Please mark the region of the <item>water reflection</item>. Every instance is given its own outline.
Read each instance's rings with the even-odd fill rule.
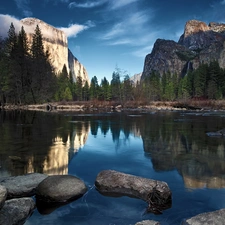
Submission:
[[[53,175],[60,174],[68,174],[68,165],[70,160],[85,143],[87,139],[90,127],[89,123],[85,123],[79,122],[75,124],[70,124],[64,116],[60,115],[53,115],[37,112],[19,112],[0,112],[0,134],[1,138],[0,153],[1,156],[0,161],[0,176],[21,175],[21,174],[37,172]]]
[[[70,174],[75,175],[83,179],[89,188],[88,193],[82,198],[65,206],[55,209],[49,216],[40,216],[37,211],[25,224],[52,224],[52,220],[57,224],[116,224],[133,224],[144,219],[154,219],[160,221],[164,224],[181,224],[182,219],[190,217],[203,212],[211,211],[225,207],[224,203],[225,173],[225,151],[224,146],[225,138],[208,137],[206,133],[224,129],[225,118],[223,113],[207,113],[200,112],[196,113],[168,112],[142,113],[110,113],[86,115],[72,112],[68,114],[36,112],[0,112],[0,176],[18,175],[30,172],[37,172],[51,174]],[[112,169],[148,178],[166,181],[173,192],[173,204],[171,208],[166,210],[159,216],[144,214],[147,204],[139,199],[133,199],[125,197],[119,198],[113,198],[102,196],[95,190],[94,185],[97,174],[103,169]]]
[[[225,182],[224,175],[225,169],[225,160],[224,139],[208,137],[206,132],[219,130],[224,122],[224,116],[218,114],[214,115],[201,113],[185,113],[187,114],[166,112],[162,113],[132,115],[130,114],[101,114],[93,115],[69,114],[65,115],[37,112],[15,112],[0,112],[0,134],[1,138],[0,153],[1,157],[0,162],[1,167],[0,172],[1,176],[16,175],[33,172],[37,172],[49,174],[68,174],[68,164],[78,152],[81,147],[85,146],[88,136],[91,135],[97,138],[99,130],[105,136],[110,133],[117,150],[121,143],[128,141],[131,134],[135,137],[142,138],[145,155],[151,162],[155,171],[171,171],[176,169],[183,178],[184,183],[187,188],[201,188],[205,187],[214,188],[225,188]],[[123,138],[120,137],[123,132]]]

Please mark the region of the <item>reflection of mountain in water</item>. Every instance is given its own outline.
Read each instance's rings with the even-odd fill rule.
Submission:
[[[173,113],[169,116],[156,116],[150,120],[146,120],[142,127],[142,135],[145,152],[150,153],[150,154],[154,169],[158,171],[164,171],[176,169],[182,175],[186,188],[200,188],[204,187],[215,188],[225,188],[225,158],[224,139],[216,139],[210,138],[205,134],[210,128],[222,123],[222,118],[218,116],[216,119],[218,123],[215,123],[215,118],[205,117],[188,116],[188,120],[184,118],[181,120],[177,120],[178,114]]]
[[[61,116],[55,115],[53,116],[42,113],[28,112],[19,114],[14,112],[2,113],[0,111],[0,117],[1,121],[0,126],[7,125],[8,133],[2,129],[0,129],[0,135],[2,138],[2,144],[0,147],[1,158],[0,162],[0,166],[4,168],[4,170],[0,170],[0,176],[18,175],[28,173],[38,172],[48,174],[68,174],[68,164],[74,155],[86,142],[90,128],[89,123],[69,124],[67,118],[65,119]],[[3,148],[7,145],[7,149]]]
[[[120,143],[129,140],[129,135],[142,137],[144,149],[146,156],[152,161],[153,167],[156,171],[161,171],[176,170],[182,175],[186,188],[200,188],[204,187],[215,188],[225,188],[225,152],[224,143],[225,139],[221,138],[212,138],[207,136],[205,132],[220,130],[225,118],[221,116],[206,116],[202,113],[196,114],[184,114],[172,112],[159,112],[152,114],[130,115],[121,113],[119,114],[109,114],[88,116],[82,115],[65,116],[56,114],[51,114],[39,112],[10,112],[6,113],[0,112],[0,135],[1,139],[0,152],[0,166],[5,169],[0,169],[0,176],[13,175],[18,175],[30,172],[37,172],[51,174],[68,174],[68,164],[82,146],[86,143],[89,133],[98,139],[98,132],[101,131],[101,135],[111,134],[113,140],[118,147]]]
[[[75,126],[70,134],[67,139],[58,136],[53,140],[47,155],[45,157],[43,164],[42,163],[43,169],[43,173],[50,175],[67,174],[68,174],[68,166],[69,162],[77,151],[82,147],[83,147],[88,137],[88,133],[89,129],[87,131],[87,127],[83,125],[79,126],[79,131],[78,129],[77,131]],[[34,167],[33,169],[31,165],[31,170],[28,172],[34,172]]]

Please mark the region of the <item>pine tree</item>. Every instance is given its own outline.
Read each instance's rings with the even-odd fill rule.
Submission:
[[[33,98],[33,102],[35,103],[40,102],[44,102],[49,101],[53,96],[54,91],[55,93],[56,81],[54,71],[54,70],[50,62],[49,55],[48,51],[44,51],[43,39],[41,31],[38,25],[37,24],[32,40],[33,40],[31,48],[31,53],[33,62],[32,63],[32,68],[31,91]]]
[[[120,71],[117,67],[116,70],[117,71],[114,71],[112,75],[111,86],[111,92],[112,100],[120,100],[121,102],[122,97],[121,88],[120,73]]]
[[[95,76],[91,79],[90,90],[90,98],[91,100],[98,99],[99,97],[99,89],[98,80],[96,76]]]
[[[111,98],[111,92],[110,85],[107,79],[106,78],[105,76],[101,81],[100,88],[100,99],[102,100],[109,101]]]

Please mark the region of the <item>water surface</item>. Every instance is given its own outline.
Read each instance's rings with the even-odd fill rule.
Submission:
[[[107,113],[85,114],[76,113],[26,112],[0,112],[0,177],[19,175],[34,172],[50,174],[72,174],[82,179],[88,187],[88,191],[83,197],[64,206],[59,207],[51,212],[41,209],[37,209],[24,225],[52,224],[63,225],[71,224],[110,225],[114,224],[118,225],[133,224],[142,220],[151,219],[159,221],[163,224],[175,225],[181,223],[183,219],[191,217],[203,212],[207,212],[225,208],[225,161],[224,138],[209,137],[205,133],[222,129],[225,125],[225,114],[220,112],[181,112]],[[172,207],[166,210],[160,216],[145,212],[147,204],[141,200],[127,197],[110,197],[101,195],[95,188],[94,184],[97,174],[104,169],[111,169],[144,177],[167,182],[172,192]]]

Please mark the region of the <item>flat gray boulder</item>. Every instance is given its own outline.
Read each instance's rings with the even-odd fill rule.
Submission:
[[[220,209],[222,210],[219,210],[211,212],[199,214],[184,221],[183,221],[182,225],[224,225],[225,223],[225,209]]]
[[[84,182],[80,179],[74,176],[68,175],[54,175],[48,177],[44,180],[38,185],[36,195],[37,199],[46,202],[66,202],[68,201],[77,199],[83,195],[87,190],[87,188]]]
[[[0,210],[2,208],[5,202],[7,195],[7,190],[4,186],[0,185]]]
[[[5,201],[5,203],[3,207],[0,211],[0,224],[9,225],[20,225],[24,224],[27,219],[31,215],[35,208],[35,203],[33,199],[31,198],[16,198],[18,199],[13,199]]]
[[[8,177],[0,179],[0,185],[2,185],[6,187],[7,191],[7,199],[25,197],[29,197],[34,195],[36,190],[36,188],[40,182],[44,180],[44,179],[48,176],[43,174],[37,173],[31,173],[25,175]]]
[[[145,220],[141,221],[135,224],[136,225],[160,225],[160,223],[156,221],[150,220]]]
[[[132,197],[139,198],[147,202],[153,202],[154,194],[158,195],[156,197],[163,202],[171,201],[171,192],[166,182],[149,179],[141,177],[123,173],[117,171],[111,170],[104,170],[99,173],[96,178],[95,185],[98,191],[103,194],[111,194],[124,195]]]

